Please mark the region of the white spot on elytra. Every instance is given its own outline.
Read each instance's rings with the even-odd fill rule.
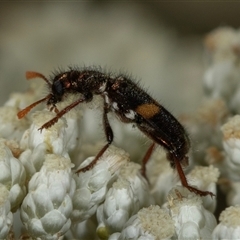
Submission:
[[[133,120],[135,119],[135,112],[132,110],[128,110],[130,111],[124,114],[126,118]]]
[[[101,91],[101,93],[105,91],[106,87],[106,82],[105,82],[100,86],[99,91],[100,93]]]
[[[118,105],[115,101],[114,103],[113,101],[112,106],[114,110],[118,110],[119,108],[118,109]]]
[[[105,101],[108,105],[110,103],[109,98],[107,94],[104,94]]]

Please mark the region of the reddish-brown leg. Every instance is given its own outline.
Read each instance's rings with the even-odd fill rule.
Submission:
[[[80,169],[76,171],[76,173],[85,172],[93,168],[93,167],[97,162],[101,156],[102,156],[109,146],[109,143],[107,143],[99,152],[96,156],[92,162],[91,160],[91,163],[87,165],[87,166]]]
[[[50,127],[56,123],[57,123],[58,119],[62,117],[62,116],[68,112],[80,103],[85,101],[85,99],[78,99],[78,100],[72,103],[60,111],[55,115],[57,116],[53,118],[49,121],[42,125],[42,127],[38,129],[41,131],[44,129],[46,129]]]
[[[106,102],[104,102],[103,117],[103,123],[105,135],[107,139],[107,143],[99,152],[96,156],[94,160],[89,164],[87,166],[80,169],[76,171],[76,173],[83,172],[85,172],[91,169],[96,164],[99,159],[104,153],[111,144],[113,140],[113,132],[111,127],[109,123],[109,121],[107,116],[108,110],[109,112],[108,106]]]
[[[179,177],[183,186],[187,188],[189,191],[193,192],[198,195],[203,196],[205,196],[210,195],[211,197],[215,196],[212,192],[206,191],[202,191],[196,188],[189,185],[186,178],[185,173],[183,171],[181,164],[178,159],[174,158],[175,165],[178,172]]]

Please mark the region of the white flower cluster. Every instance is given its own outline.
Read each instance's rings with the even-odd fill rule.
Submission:
[[[205,41],[205,45],[208,51],[210,58],[209,60],[210,62],[209,66],[204,76],[204,87],[208,95],[214,98],[219,98],[224,99],[231,110],[234,111],[239,112],[240,108],[239,104],[240,102],[240,85],[239,81],[240,75],[239,63],[240,49],[240,31],[227,27],[221,28],[215,30],[206,36]]]
[[[104,143],[94,142],[95,129],[90,126],[93,118],[89,119],[77,108],[72,110],[61,118],[52,127],[38,131],[40,127],[56,115],[47,109],[33,111],[21,120],[17,120],[17,112],[21,109],[40,98],[42,87],[32,85],[31,89],[25,93],[14,93],[0,109],[0,239],[41,239],[120,240],[195,239],[240,239],[240,212],[239,208],[240,202],[240,88],[239,80],[240,74],[240,32],[230,28],[220,28],[207,35],[205,42],[210,61],[204,77],[204,87],[206,94],[202,104],[196,112],[180,116],[181,121],[189,131],[192,142],[192,150],[189,155],[190,168],[187,173],[188,183],[202,190],[214,193],[217,197],[201,197],[182,187],[175,170],[171,168],[165,152],[160,148],[155,151],[147,165],[146,180],[141,174],[141,167],[139,157],[141,150],[140,143],[137,156],[131,156],[123,150],[111,145],[92,168],[84,172],[76,173],[77,169],[87,166],[94,158],[93,153],[97,154]],[[119,129],[120,139],[126,139],[125,145],[131,145],[131,134]],[[89,131],[91,142],[84,142],[84,138]],[[221,212],[218,225],[214,213],[217,209],[217,214]],[[138,143],[135,136],[133,146],[135,153]],[[68,105],[73,99],[69,99],[60,104]],[[218,198],[219,191],[223,194]]]
[[[195,163],[208,164],[218,168],[220,175],[218,182],[220,191],[217,199],[218,213],[221,213],[219,220],[219,225],[213,230],[212,239],[240,239],[240,234],[239,230],[240,224],[240,213],[238,205],[240,204],[240,109],[240,41],[240,31],[229,27],[221,27],[208,34],[205,39],[205,45],[209,61],[203,80],[205,93],[205,97],[202,105],[196,114],[187,115],[182,118],[194,139],[192,149],[191,156]],[[212,211],[215,208],[213,204],[209,209],[204,203],[204,206]]]
[[[221,214],[219,218],[220,222],[216,228],[215,228],[213,233],[212,235],[213,239],[239,239],[240,233],[240,218],[239,220],[240,212],[240,207],[238,206],[231,206],[227,208],[221,213]]]

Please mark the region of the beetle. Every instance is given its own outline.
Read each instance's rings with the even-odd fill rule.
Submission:
[[[30,79],[38,77],[42,79],[47,83],[50,93],[45,97],[35,102],[24,109],[18,112],[18,119],[22,118],[33,108],[37,105],[46,101],[48,107],[56,112],[56,116],[42,126],[39,130],[47,129],[56,123],[61,117],[80,103],[92,101],[94,95],[100,95],[103,99],[103,109],[102,113],[104,130],[107,142],[99,152],[91,163],[77,172],[86,171],[92,168],[114,140],[114,135],[108,119],[108,113],[113,112],[122,122],[135,124],[139,130],[153,141],[143,159],[141,173],[146,178],[146,165],[157,144],[161,146],[166,150],[168,159],[172,168],[176,169],[180,178],[182,185],[191,191],[201,196],[209,195],[214,196],[212,192],[206,191],[202,191],[194,187],[189,185],[183,170],[182,165],[188,165],[188,154],[190,147],[190,141],[187,133],[185,129],[173,115],[154,99],[136,83],[127,76],[122,74],[113,75],[105,72],[100,69],[86,68],[78,69],[71,68],[67,71],[57,73],[49,81],[43,74],[36,72],[26,72],[26,78]],[[79,98],[61,110],[57,109],[56,104],[63,101],[70,93],[79,95]]]

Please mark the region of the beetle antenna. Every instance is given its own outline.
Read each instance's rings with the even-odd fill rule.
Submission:
[[[49,99],[52,95],[50,94],[48,95],[42,99],[39,100],[33,103],[17,113],[17,115],[19,119],[23,118],[26,114],[28,114],[29,111],[37,105],[41,103],[42,102],[43,102]]]
[[[26,75],[27,80],[28,80],[39,77],[39,78],[43,79],[51,88],[51,84],[52,85],[46,77],[42,74],[37,72],[28,71],[27,70]]]

